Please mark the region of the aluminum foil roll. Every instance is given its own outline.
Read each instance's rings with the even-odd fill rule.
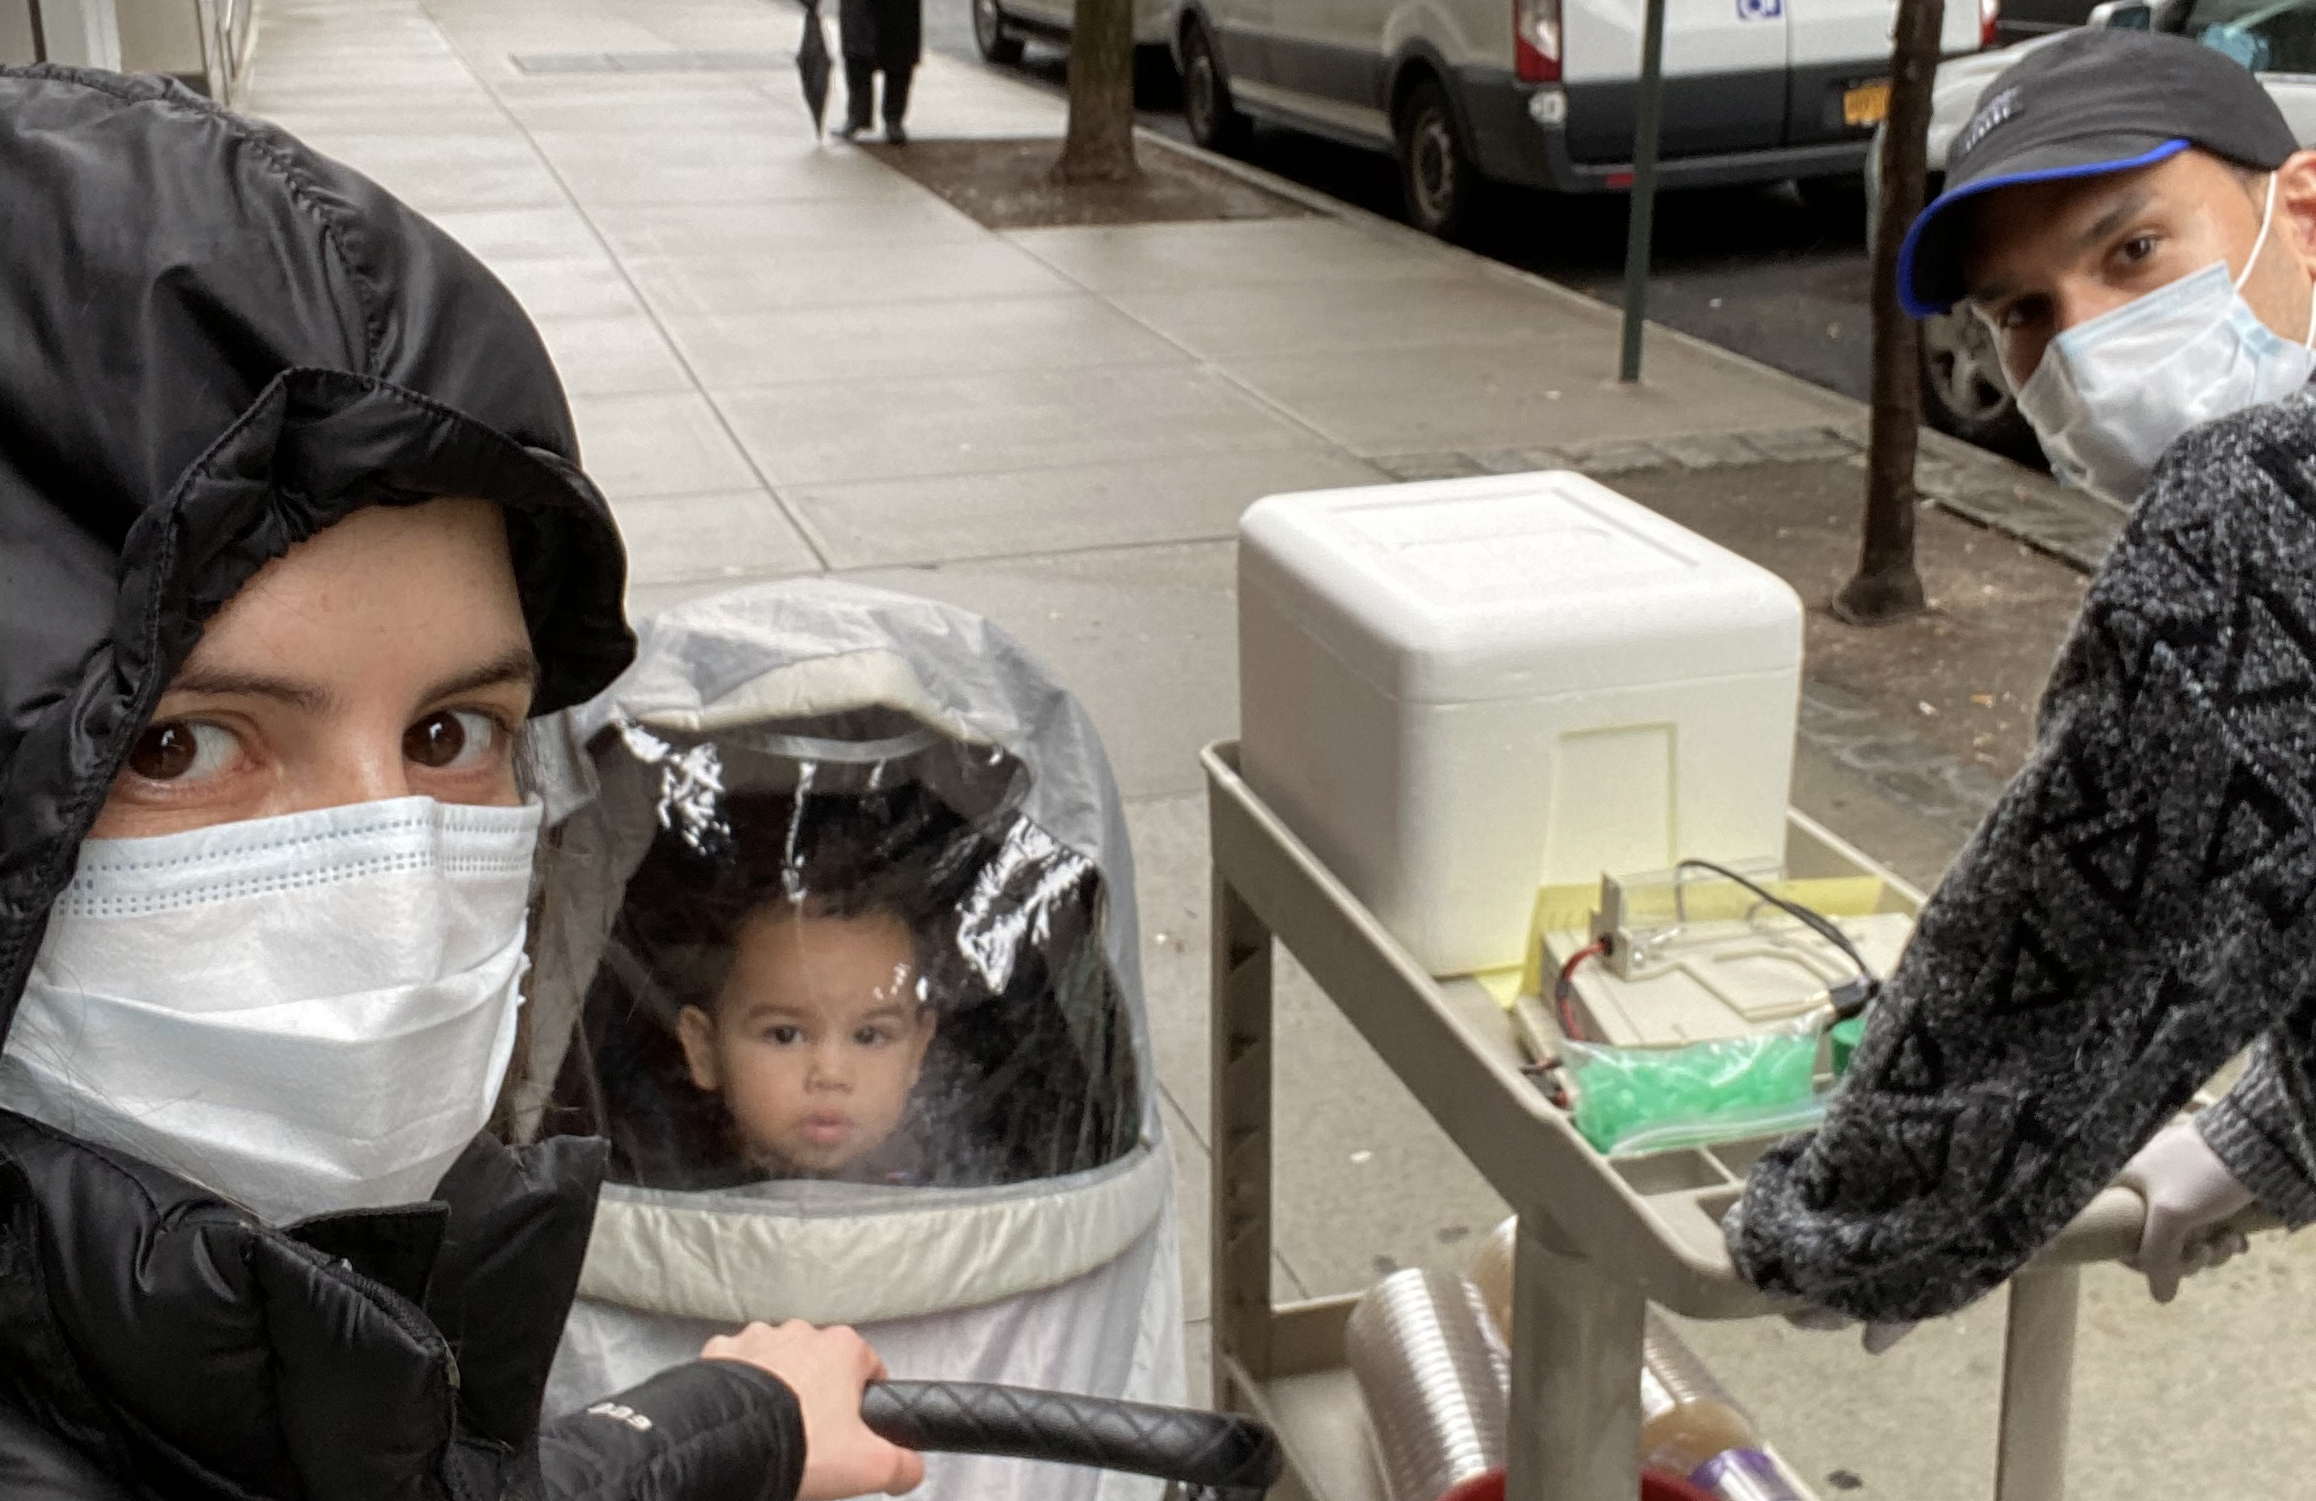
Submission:
[[[1454,1485],[1503,1464],[1510,1375],[1508,1353],[1492,1327],[1479,1291],[1461,1276],[1409,1268],[1388,1276],[1359,1301],[1345,1330],[1348,1361],[1364,1399],[1377,1458],[1391,1501],[1435,1501]]]

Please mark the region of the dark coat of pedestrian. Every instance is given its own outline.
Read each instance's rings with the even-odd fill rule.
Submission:
[[[840,17],[847,89],[847,119],[840,133],[848,138],[870,128],[876,117],[875,79],[883,73],[882,115],[888,140],[899,143],[906,139],[903,123],[914,72],[922,51],[922,0],[841,0]]]

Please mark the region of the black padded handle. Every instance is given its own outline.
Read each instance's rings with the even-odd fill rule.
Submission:
[[[1279,1478],[1284,1458],[1274,1435],[1264,1424],[1248,1417],[991,1384],[952,1382],[882,1382],[867,1387],[861,1408],[866,1426],[889,1441],[913,1449],[1042,1460],[1150,1476],[1203,1488],[1258,1496]]]

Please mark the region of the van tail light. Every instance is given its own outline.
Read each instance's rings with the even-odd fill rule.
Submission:
[[[1552,83],[1560,80],[1562,71],[1562,0],[1513,0],[1516,77],[1528,83]]]
[[[1979,20],[1979,44],[1982,49],[1994,46],[1997,40],[2001,16],[2001,0],[1979,0],[1978,10]]]

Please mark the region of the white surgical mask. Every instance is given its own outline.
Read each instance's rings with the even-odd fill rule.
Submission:
[[[319,1213],[424,1200],[488,1118],[513,1047],[525,959],[523,938],[540,809],[446,805],[412,796],[221,825],[160,837],[85,841],[75,877],[58,900],[0,1059],[0,1105],[176,1172],[280,1224]]]
[[[2240,294],[2273,225],[2276,181],[2271,174],[2262,225],[2242,277],[2231,278],[2224,260],[2057,335],[2017,398],[2060,479],[2127,507],[2137,499],[2161,454],[2190,428],[2286,396],[2307,383],[2316,365],[2316,301],[2304,341],[2297,345],[2270,330]]]

